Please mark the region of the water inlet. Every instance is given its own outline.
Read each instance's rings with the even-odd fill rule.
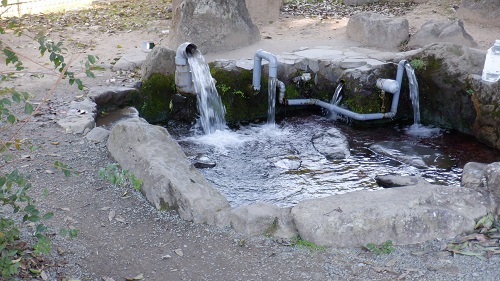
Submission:
[[[176,66],[175,77],[175,82],[177,90],[179,93],[196,95],[194,86],[193,81],[192,75],[190,67],[188,63],[188,57],[192,57],[197,50],[197,46],[194,44],[189,42],[185,42],[178,47],[176,52],[175,61]]]
[[[387,79],[377,79],[377,87],[385,91],[393,94],[393,97],[390,112],[384,112],[363,114],[354,112],[344,108],[339,107],[338,105],[315,99],[297,99],[287,100],[287,105],[317,105],[321,107],[356,120],[363,121],[384,119],[385,118],[392,118],[396,115],[397,111],[402,80],[406,64],[408,64],[408,60],[401,60],[398,64],[397,74],[395,80]]]
[[[285,102],[285,84],[277,79],[278,66],[277,59],[275,55],[266,51],[260,49],[255,52],[254,58],[253,79],[252,83],[255,91],[260,91],[261,86],[262,64],[262,59],[268,60],[269,64],[269,73],[268,96],[268,113],[267,120],[268,124],[274,125],[275,121],[275,114],[276,92],[276,87],[278,87],[280,91],[279,100],[280,104]]]

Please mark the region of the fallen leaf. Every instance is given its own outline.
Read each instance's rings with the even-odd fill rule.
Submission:
[[[111,222],[115,216],[115,211],[113,210],[111,210],[108,215],[108,219],[110,223]]]
[[[117,216],[116,218],[115,216],[115,220],[122,223],[126,224],[127,222],[121,217]]]
[[[104,207],[99,210],[105,211],[110,209],[110,207]]]
[[[54,171],[50,170],[45,170],[45,173],[50,174],[54,174]]]
[[[69,208],[63,207],[58,209],[60,209],[60,210],[69,212],[71,210]]]
[[[124,280],[128,281],[141,280],[143,279],[143,274],[140,274],[134,277],[128,277]]]
[[[42,280],[46,281],[44,280],[48,280],[48,277],[46,273],[44,272],[46,271],[42,271],[40,275],[41,279],[42,277]]]
[[[67,215],[64,219],[65,222],[68,222],[77,224],[78,222],[78,221],[68,216]]]
[[[182,250],[180,249],[175,249],[174,251],[177,255],[182,257],[184,255]]]
[[[58,145],[61,143],[57,141],[54,141],[50,143],[53,145]]]

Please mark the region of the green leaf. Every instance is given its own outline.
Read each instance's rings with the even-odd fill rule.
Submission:
[[[7,121],[12,124],[14,124],[17,120],[17,119],[14,115],[10,114],[7,118]]]
[[[16,92],[12,94],[12,100],[17,103],[20,103],[21,101],[21,95],[17,92]]]
[[[91,64],[95,64],[96,62],[96,57],[92,55],[88,55],[88,60]]]
[[[30,114],[34,112],[33,111],[34,109],[32,104],[30,103],[26,103],[25,106],[25,112],[26,114]]]
[[[47,213],[43,216],[44,221],[45,220],[47,220],[53,217],[54,215],[54,213],[53,212],[49,212]]]
[[[2,6],[7,6],[8,0],[2,0]]]

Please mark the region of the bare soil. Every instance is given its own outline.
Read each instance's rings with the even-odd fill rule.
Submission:
[[[73,227],[79,229],[79,235],[74,240],[53,235],[53,251],[46,259],[43,276],[33,276],[32,279],[61,280],[77,279],[84,280],[122,280],[135,277],[149,280],[404,280],[493,280],[500,276],[500,260],[496,255],[486,261],[466,256],[453,256],[441,250],[448,240],[437,240],[415,245],[399,246],[390,254],[377,255],[360,247],[313,250],[304,247],[286,246],[267,237],[243,237],[228,229],[221,229],[180,220],[175,212],[156,211],[138,192],[109,184],[98,177],[98,170],[115,161],[109,157],[105,143],[96,144],[86,140],[84,136],[67,133],[55,122],[64,117],[68,102],[82,99],[86,94],[63,81],[20,134],[42,148],[33,152],[25,151],[28,156],[15,164],[17,168],[31,176],[33,186],[32,191],[42,209],[55,211],[55,217],[47,222],[54,235],[60,227]],[[109,69],[114,61],[126,52],[139,47],[142,41],[165,42],[169,19],[155,19],[139,29],[121,30],[102,32],[90,25],[86,28],[65,26],[48,30],[48,35],[56,41],[65,40],[73,52],[80,53],[75,59],[74,71],[81,69],[78,63],[86,53],[97,54],[104,69],[96,71],[97,77],[92,80],[82,77],[88,87],[99,85],[127,85],[140,78],[133,72],[113,72]],[[303,47],[326,45],[336,46],[340,48],[360,45],[347,39],[345,29],[348,19],[317,19],[282,15],[279,20],[269,25],[259,26],[264,39],[253,46],[219,54],[207,54],[207,59],[251,57],[256,49],[262,48],[274,52],[290,51]],[[47,73],[42,79],[27,73],[19,73],[16,78],[6,84],[33,93],[35,104],[41,102],[56,80],[51,71],[37,53],[35,42],[28,38],[2,34],[3,42],[20,49],[30,70]],[[407,14],[412,30],[418,29],[424,21],[454,18],[455,14],[450,7],[455,1],[432,1],[416,6],[413,12]],[[465,21],[465,27],[482,49],[487,49],[495,40],[500,38],[500,30]],[[59,175],[52,165],[58,159],[79,171],[80,175],[67,178]],[[42,195],[45,188],[50,195]]]

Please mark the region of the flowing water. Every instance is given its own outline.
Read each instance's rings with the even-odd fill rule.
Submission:
[[[193,55],[188,57],[188,62],[191,69],[195,91],[197,95],[197,103],[200,116],[199,118],[199,122],[205,134],[209,134],[226,129],[226,125],[225,116],[226,110],[216,89],[215,84],[211,75],[209,67],[200,51],[196,50]]]
[[[413,109],[414,115],[414,126],[416,126],[420,125],[420,119],[419,98],[419,93],[418,82],[416,78],[415,72],[412,66],[408,63],[406,63],[405,66],[406,71],[409,82],[410,98],[412,102]]]
[[[268,109],[267,120],[267,124],[273,127],[275,126],[275,114],[276,100],[276,96],[277,78],[271,77],[270,77],[268,81]]]
[[[380,188],[374,180],[377,175],[395,174],[404,176],[415,175],[423,176],[430,183],[460,186],[462,167],[469,161],[488,163],[500,160],[500,153],[481,144],[471,137],[459,133],[439,130],[422,130],[420,134],[415,130],[410,130],[409,126],[397,125],[384,128],[354,128],[321,116],[311,116],[289,117],[273,126],[263,125],[249,125],[236,131],[228,130],[209,135],[193,136],[192,132],[169,129],[184,149],[189,158],[193,160],[200,155],[208,157],[216,164],[214,168],[199,169],[213,185],[223,193],[233,206],[245,205],[259,201],[270,202],[280,206],[291,206],[304,199],[326,196],[360,190],[375,190]],[[341,160],[329,160],[316,150],[312,142],[312,137],[319,132],[324,132],[333,126],[338,128],[348,137],[351,156]],[[424,160],[430,153],[434,159],[428,163],[429,167],[418,168],[370,150],[370,146],[377,143],[390,144],[392,150],[400,149],[405,153],[426,154],[421,156]],[[446,161],[434,160],[438,158]]]
[[[339,83],[336,88],[332,97],[330,104],[337,105],[341,102],[342,98],[342,96],[340,94],[343,88],[344,83]]]

